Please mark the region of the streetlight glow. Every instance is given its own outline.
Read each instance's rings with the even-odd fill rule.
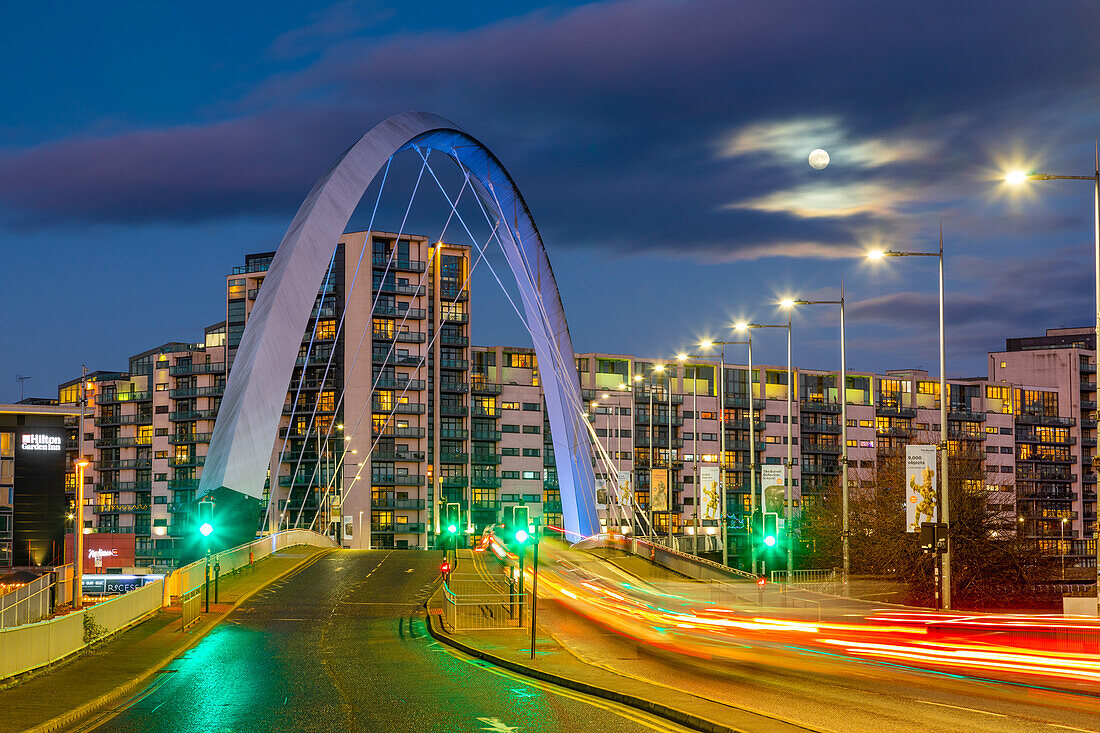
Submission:
[[[1028,179],[1028,174],[1021,170],[1014,170],[1005,174],[1004,179],[1005,182],[1011,185],[1017,185],[1024,182]]]
[[[790,298],[785,298],[779,301],[780,307],[787,309],[791,308],[795,305],[795,301]]]
[[[714,345],[713,341],[709,340],[705,340],[699,343],[701,348],[705,349],[709,349]]]
[[[734,329],[738,331],[744,331],[748,330],[749,326],[748,322],[739,322],[734,324]]]
[[[866,253],[866,257],[871,260],[877,260],[881,259],[885,256],[885,252],[881,250],[871,250]]]
[[[681,353],[676,356],[677,360],[682,362],[686,360],[687,358],[687,354],[683,353]]]

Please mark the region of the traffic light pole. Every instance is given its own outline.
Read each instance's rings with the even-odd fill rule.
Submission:
[[[204,587],[205,601],[205,612],[209,614],[210,608],[210,555],[209,544],[206,549],[205,581]]]
[[[539,547],[539,538],[537,532],[534,541],[533,574],[531,606],[531,637],[530,658],[535,659],[537,612],[537,591],[538,569]]]

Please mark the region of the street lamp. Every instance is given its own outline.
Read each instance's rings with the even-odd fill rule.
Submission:
[[[848,454],[846,394],[847,384],[845,334],[845,297],[844,284],[842,279],[839,300],[805,300],[799,299],[783,302],[791,304],[786,308],[791,308],[797,305],[840,305],[840,367],[841,371],[838,388],[838,397],[841,409],[841,448],[842,548],[843,561],[842,584],[845,596],[848,592],[850,568],[848,470]]]
[[[951,542],[950,533],[948,455],[948,440],[946,366],[944,305],[944,265],[942,227],[941,225],[938,252],[911,252],[875,250],[867,253],[867,259],[878,260],[887,257],[937,257],[939,266],[939,331],[940,363],[940,434],[941,456],[942,498],[942,515],[939,519],[948,527],[947,548],[942,554],[943,571],[941,577],[944,610],[951,610],[951,565],[950,560]]]
[[[1061,554],[1061,572],[1062,580],[1065,581],[1065,556],[1066,552],[1065,541],[1065,529],[1067,521],[1066,517],[1062,517],[1060,521],[1061,529],[1060,556]]]
[[[1094,191],[1094,273],[1096,316],[1095,330],[1097,342],[1095,346],[1096,353],[1100,354],[1100,146],[1094,148],[1094,174],[1090,176],[1069,176],[1045,174],[1033,172],[1012,171],[1005,175],[1004,181],[1010,184],[1021,184],[1026,181],[1071,180],[1092,181]],[[1097,598],[1100,603],[1100,520],[1093,525],[1096,538],[1097,570]],[[1084,533],[1084,520],[1082,520],[1082,528]]]
[[[728,566],[728,548],[729,538],[727,508],[727,493],[724,475],[726,430],[725,429],[725,363],[724,346],[729,345],[747,344],[749,349],[748,361],[749,381],[750,471],[750,508],[755,509],[755,437],[754,432],[755,418],[753,405],[751,333],[747,341],[718,341],[706,340],[700,343],[700,347],[705,350],[718,346],[720,350],[720,368],[718,384],[718,405],[720,420],[719,475],[721,540],[723,565]],[[755,572],[755,550],[752,549],[752,563]]]
[[[792,429],[793,425],[792,394],[794,388],[792,366],[792,336],[791,319],[788,311],[788,324],[774,324],[740,323],[736,325],[737,329],[749,332],[753,329],[764,328],[781,328],[787,330],[787,443],[786,469],[784,479],[785,489],[786,517],[785,531],[787,552],[787,581],[789,585],[793,571],[793,548],[790,538],[793,522],[793,501],[792,497],[793,465],[792,445],[793,441]],[[795,304],[793,300],[785,299],[780,303],[789,309]],[[761,510],[765,509],[764,502],[763,487],[761,487]]]
[[[700,519],[699,508],[701,501],[701,495],[699,465],[698,440],[699,427],[698,423],[699,417],[697,397],[698,368],[696,364],[693,371],[692,383],[693,389],[693,466],[695,493],[694,508],[694,521],[693,546],[697,557],[700,553],[699,541],[700,531]],[[707,358],[701,355],[681,353],[677,356],[677,360],[684,364],[686,372],[686,359],[700,359]]]
[[[74,462],[77,470],[77,481],[74,493],[76,500],[74,527],[74,576],[72,598],[73,609],[80,609],[82,605],[83,548],[84,518],[84,471],[90,462],[82,456]]]

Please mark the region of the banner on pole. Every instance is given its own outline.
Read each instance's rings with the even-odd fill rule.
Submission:
[[[617,471],[616,502],[621,508],[626,509],[630,508],[633,503],[633,486],[632,475],[630,471],[622,470]]]
[[[762,501],[762,511],[778,513],[782,518],[784,514],[785,484],[785,467],[777,464],[765,464],[760,467],[761,473]]]
[[[608,488],[607,481],[601,478],[595,479],[595,494],[597,507],[604,510],[607,509],[609,503]]]
[[[937,522],[937,470],[936,466],[937,450],[936,445],[906,445],[905,477],[906,493],[905,503],[907,532],[919,532],[921,522]]]
[[[700,480],[701,486],[700,491],[702,507],[700,513],[700,518],[704,520],[721,520],[721,510],[719,485],[719,466],[702,466],[700,470]]]
[[[662,469],[651,469],[650,476],[650,510],[656,512],[664,512],[669,511],[669,472],[667,468]]]

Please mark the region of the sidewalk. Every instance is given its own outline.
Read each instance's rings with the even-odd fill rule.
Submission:
[[[205,614],[185,632],[181,631],[181,610],[178,605],[162,610],[150,619],[90,649],[86,649],[54,667],[30,674],[0,689],[0,733],[57,730],[141,688],[160,668],[198,641],[239,603],[267,585],[327,551],[321,548],[297,546],[281,550],[255,563],[254,567],[219,579],[219,603],[215,604],[211,593],[210,612]]]
[[[811,730],[768,715],[721,703],[670,687],[623,675],[585,662],[556,640],[548,628],[538,624],[535,660],[530,659],[530,631],[515,629],[446,632],[442,622],[443,590],[438,590],[427,603],[429,633],[438,640],[471,655],[518,673],[642,710],[694,729],[719,733],[735,731],[742,733],[784,733]],[[558,618],[565,612],[556,604],[539,596],[539,620]],[[492,572],[492,564],[481,568],[488,573]],[[463,558],[465,567],[470,567],[470,560]]]

